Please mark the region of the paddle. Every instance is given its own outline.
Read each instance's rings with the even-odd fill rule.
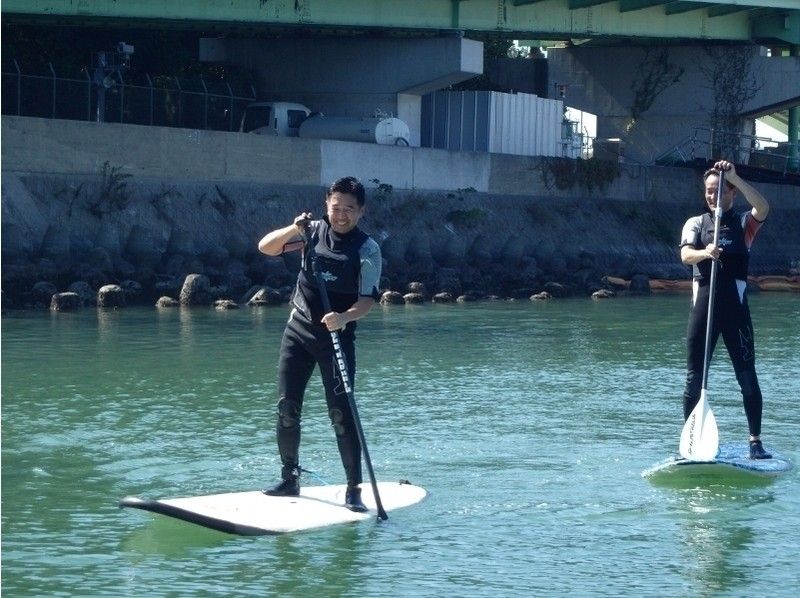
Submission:
[[[717,455],[719,450],[719,436],[716,421],[708,401],[707,392],[707,384],[710,361],[712,326],[718,264],[718,259],[714,259],[712,263],[710,282],[702,382],[700,399],[683,426],[679,447],[679,454],[686,459],[694,461],[713,461]],[[721,201],[724,184],[724,173],[719,171],[718,184],[714,214],[714,232],[713,245],[717,246],[719,239],[719,232],[722,213]]]
[[[330,334],[334,350],[336,364],[343,383],[355,425],[362,449],[374,496],[379,520],[387,520],[388,516],[383,506],[380,498],[376,480],[357,408],[344,354],[342,350],[338,331],[333,330]],[[311,261],[312,269],[318,287],[325,314],[330,313],[332,309],[322,273],[317,269],[317,255],[315,249],[308,236],[308,220],[301,224],[303,231],[302,236],[308,250],[308,257]]]

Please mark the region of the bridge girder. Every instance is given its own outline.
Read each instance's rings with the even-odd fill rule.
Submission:
[[[2,11],[5,17],[73,23],[111,23],[142,26],[178,26],[230,32],[267,30],[277,28],[299,28],[324,31],[332,27],[337,33],[389,32],[410,35],[456,30],[469,34],[492,35],[529,39],[559,40],[599,38],[754,41],[762,43],[800,45],[800,7],[797,0],[403,0],[232,0],[226,3],[215,0],[185,0],[165,3],[161,0],[3,0]]]

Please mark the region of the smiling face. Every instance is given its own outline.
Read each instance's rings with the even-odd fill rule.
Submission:
[[[719,176],[715,174],[710,174],[705,180],[704,190],[705,200],[707,205],[712,212],[716,206],[717,191],[719,182]],[[734,197],[736,192],[736,188],[725,183],[722,192],[721,207],[724,212],[730,209],[733,203]]]
[[[326,200],[327,215],[333,230],[339,234],[345,234],[354,229],[357,225],[364,212],[364,207],[358,205],[358,199],[353,195],[348,193],[334,192]]]

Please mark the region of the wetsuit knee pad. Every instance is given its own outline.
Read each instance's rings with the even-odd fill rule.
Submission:
[[[291,428],[299,425],[301,416],[301,409],[299,404],[286,398],[282,398],[278,401],[277,408],[278,419],[280,427],[285,428]]]
[[[329,411],[329,416],[336,435],[339,437],[344,436],[346,431],[344,424],[344,413],[339,409],[334,408]]]

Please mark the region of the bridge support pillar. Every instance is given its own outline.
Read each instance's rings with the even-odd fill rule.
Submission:
[[[798,140],[798,131],[800,128],[800,106],[794,106],[788,110],[787,140],[789,145],[789,151],[788,170],[795,172],[800,171],[800,148]],[[800,44],[792,47],[792,56],[800,56]]]

